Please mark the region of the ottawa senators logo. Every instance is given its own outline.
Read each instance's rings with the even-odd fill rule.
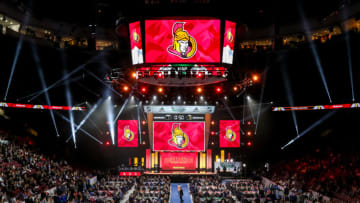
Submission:
[[[233,40],[233,36],[231,32],[231,30],[230,28],[227,32],[227,36],[226,37],[227,41],[231,43]]]
[[[134,134],[129,128],[129,126],[125,126],[124,129],[124,133],[123,138],[128,141],[132,141],[134,138]]]
[[[133,38],[134,42],[138,43],[140,39],[139,35],[136,31],[135,29],[133,32]]]
[[[168,142],[170,145],[175,147],[179,149],[183,149],[187,146],[189,141],[189,137],[187,135],[180,127],[180,123],[174,123],[172,126],[172,138],[169,139]]]
[[[183,59],[188,59],[194,56],[197,50],[197,44],[195,40],[192,36],[188,34],[188,32],[184,30],[184,26],[185,22],[175,22],[173,26],[173,45],[170,45],[167,49],[168,52],[179,57]]]
[[[236,133],[231,129],[231,126],[227,126],[226,129],[225,139],[231,142],[235,141],[236,137]]]

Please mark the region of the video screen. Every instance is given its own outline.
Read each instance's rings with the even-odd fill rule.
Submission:
[[[137,21],[129,24],[130,37],[131,51],[132,59],[132,63],[133,65],[138,64],[142,64],[143,62],[143,53],[141,36],[140,21]]]
[[[191,153],[177,152],[179,153],[173,152],[161,152],[160,155],[160,168],[163,170],[196,170],[198,161],[198,154],[195,152]]]
[[[118,147],[138,147],[138,120],[118,120]]]
[[[156,151],[205,151],[205,122],[155,122],[154,120],[153,127],[153,150]]]
[[[220,20],[145,20],[145,59],[146,63],[220,63]]]
[[[225,21],[225,32],[224,36],[223,53],[222,62],[224,63],[231,64],[233,63],[234,47],[235,35],[236,27],[236,23],[229,21]]]
[[[220,148],[233,148],[240,147],[240,120],[220,120],[220,126],[219,124],[220,130],[220,137],[219,135],[220,143]]]

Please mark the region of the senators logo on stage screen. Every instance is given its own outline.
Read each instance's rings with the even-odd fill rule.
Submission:
[[[140,22],[141,21],[137,21],[129,24],[130,37],[131,49],[132,61],[133,65],[138,64],[142,64],[143,62],[143,53],[141,37]]]
[[[205,135],[204,126],[205,128],[204,122],[154,122],[153,131],[153,145],[154,151],[205,151],[205,144],[204,139]]]
[[[238,120],[220,120],[220,138],[219,136],[220,142],[220,148],[227,148],[240,147],[240,121]]]
[[[229,21],[225,21],[225,31],[223,49],[223,53],[222,62],[225,63],[231,64],[233,63],[234,47],[235,32],[236,28],[236,23]]]
[[[118,123],[118,147],[138,147],[138,121],[136,120],[119,120]]]
[[[145,59],[146,63],[220,63],[220,20],[145,20]]]

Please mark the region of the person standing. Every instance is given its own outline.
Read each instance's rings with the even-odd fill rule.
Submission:
[[[183,197],[182,199],[183,195],[183,191],[181,185],[178,185],[178,190],[181,203],[182,201],[183,203]]]

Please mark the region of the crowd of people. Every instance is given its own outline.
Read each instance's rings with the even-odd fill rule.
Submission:
[[[332,150],[322,151],[318,148],[315,153],[309,154],[297,159],[289,161],[283,161],[272,167],[272,171],[268,177],[278,185],[291,191],[309,192],[313,191],[322,195],[321,196],[330,198],[334,200],[337,199],[341,201],[354,202],[360,200],[360,158],[358,153],[336,153]]]
[[[124,195],[134,184],[135,180],[132,178],[123,178],[116,174],[112,174],[110,170],[105,171],[95,170],[86,171],[86,170],[75,169],[69,165],[66,161],[57,161],[33,151],[26,145],[17,145],[14,140],[9,138],[4,131],[0,131],[0,138],[0,202],[53,202],[57,203],[70,202],[116,202],[124,197]]]
[[[147,203],[151,202],[155,203],[168,203],[170,199],[170,183],[171,181],[169,176],[142,176],[136,180],[136,183],[135,188],[132,194],[130,194],[128,201],[130,203]]]
[[[192,195],[193,201],[197,203],[216,202],[235,202],[235,200],[230,190],[226,188],[225,184],[222,184],[221,180],[217,177],[208,176],[206,177],[190,177],[189,182],[190,180],[190,191]]]

